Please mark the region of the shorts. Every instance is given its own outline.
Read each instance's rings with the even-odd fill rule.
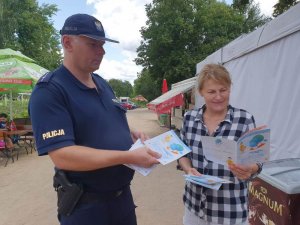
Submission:
[[[130,188],[126,188],[126,190],[119,196],[114,199],[100,202],[87,203],[83,203],[77,206],[74,211],[70,216],[60,216],[60,224],[63,225],[126,225],[137,225],[136,218],[135,210],[136,206],[134,204]]]

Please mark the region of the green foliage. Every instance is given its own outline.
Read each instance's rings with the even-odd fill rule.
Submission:
[[[132,97],[133,95],[133,88],[129,81],[124,81],[117,79],[110,79],[108,82],[112,88],[115,93],[116,96],[119,97]]]
[[[18,50],[27,56],[35,60],[37,64],[49,70],[56,68],[60,64],[61,60],[59,41],[59,36],[52,23],[50,19],[57,11],[56,5],[47,5],[38,6],[37,0],[0,0],[0,25],[1,29],[0,36],[0,48],[10,48],[14,50]]]
[[[158,89],[154,88],[158,86],[161,87],[162,83],[162,80],[160,83],[156,83],[151,76],[150,76],[148,71],[147,70],[143,70],[138,76],[138,77],[134,82],[134,96],[141,95],[143,96],[150,101],[161,95],[161,93]]]
[[[232,7],[237,9],[241,11],[245,11],[244,10],[246,7],[250,2],[249,0],[233,0]]]
[[[147,104],[148,102],[135,101],[131,99],[130,101],[137,105],[139,108],[146,108],[147,106]]]
[[[28,114],[28,107],[29,99],[20,100],[16,100],[14,97],[12,103],[12,110],[13,118],[25,118],[29,117]],[[9,97],[4,97],[2,94],[2,97],[0,101],[0,112],[3,113],[1,112],[5,113],[10,116],[10,101]]]
[[[275,17],[276,17],[281,14],[287,10],[292,6],[296,5],[299,1],[300,0],[279,0],[278,3],[273,6],[274,10],[272,15]]]
[[[141,32],[144,40],[138,50],[138,57],[135,62],[147,69],[150,75],[157,84],[157,89],[161,89],[161,82],[162,78],[166,78],[170,84],[194,75],[195,61],[191,56],[196,50],[192,44],[194,35],[193,16],[193,7],[187,4],[188,1],[174,0],[176,1],[167,0],[163,1],[153,1],[153,4],[146,5],[146,10],[148,18],[147,26],[142,28]]]
[[[145,26],[141,30],[143,40],[137,50],[139,56],[135,59],[136,65],[142,65],[147,74],[142,72],[140,76],[147,76],[151,77],[153,85],[151,86],[152,90],[155,94],[160,93],[162,79],[166,78],[169,84],[175,83],[194,76],[196,71],[196,64],[204,59],[209,55],[242,34],[251,31],[266,22],[267,18],[261,15],[258,7],[252,4],[252,1],[248,4],[247,1],[242,1],[243,4],[247,3],[243,8],[242,12],[238,9],[230,6],[225,3],[214,0],[154,0],[152,4],[146,5],[146,11],[148,19]],[[149,98],[148,94],[142,94]],[[137,78],[141,81],[141,77]]]
[[[241,33],[248,33],[261,26],[270,20],[272,19],[262,14],[261,15],[261,11],[259,7],[259,4],[254,2],[254,0],[233,0],[233,2],[232,6],[235,11],[243,16],[242,23],[242,28]]]

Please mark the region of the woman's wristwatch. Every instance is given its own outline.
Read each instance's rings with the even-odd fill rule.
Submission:
[[[247,180],[251,180],[257,177],[261,172],[263,167],[263,163],[256,163],[258,167],[258,168],[257,172],[256,172],[250,176]]]

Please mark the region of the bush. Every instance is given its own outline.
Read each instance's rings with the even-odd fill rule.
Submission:
[[[136,101],[131,100],[133,101],[131,102],[134,102],[138,107],[142,108],[146,108],[146,104],[148,104],[146,102]]]
[[[27,99],[23,99],[25,100],[13,100],[12,103],[12,110],[13,118],[25,118],[29,117],[28,112],[28,106],[29,100]],[[10,99],[8,99],[2,98],[0,101],[0,113],[5,113],[10,116]]]

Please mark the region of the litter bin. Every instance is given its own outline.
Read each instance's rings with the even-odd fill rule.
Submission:
[[[160,114],[160,119],[159,117],[160,123],[162,126],[166,126],[167,124],[167,119],[168,115],[166,114]]]
[[[167,128],[171,128],[171,115],[169,114],[167,114],[166,122],[166,126]]]
[[[292,159],[283,159],[266,162],[260,175],[249,183],[249,225],[300,225],[300,158],[294,158]]]

